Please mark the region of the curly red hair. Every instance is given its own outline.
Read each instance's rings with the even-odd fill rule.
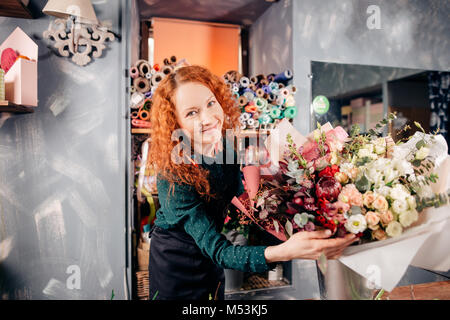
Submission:
[[[180,127],[177,120],[175,110],[175,92],[179,85],[189,82],[196,82],[202,84],[210,89],[223,109],[224,115],[224,121],[222,129],[222,135],[224,136],[225,130],[230,129],[236,130],[239,126],[239,120],[240,112],[236,101],[232,96],[231,90],[228,88],[223,79],[215,75],[205,68],[200,66],[186,66],[178,69],[173,73],[165,77],[160,83],[153,96],[153,101],[150,113],[150,117],[152,125],[150,132],[151,141],[149,151],[149,164],[153,166],[162,177],[171,183],[172,189],[174,183],[182,183],[194,186],[197,192],[203,197],[208,199],[217,197],[217,195],[213,194],[208,180],[209,172],[200,166],[195,166],[191,164],[176,164],[171,159],[171,152],[180,141],[172,141],[172,132]]]

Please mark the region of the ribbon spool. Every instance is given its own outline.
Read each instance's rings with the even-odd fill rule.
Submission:
[[[138,109],[139,107],[139,106],[145,98],[145,97],[142,93],[136,92],[134,93],[133,93],[130,99],[131,103],[131,108],[134,109]]]
[[[133,79],[137,78],[138,76],[139,78],[139,71],[137,67],[133,67],[131,68],[130,69],[130,77]]]
[[[164,65],[167,65],[165,66],[170,65],[170,62],[168,58],[165,58],[163,61]]]
[[[137,92],[139,92],[144,93],[149,91],[150,89],[150,84],[148,80],[146,78],[138,77],[139,78],[135,78],[133,82],[133,86],[134,86]]]
[[[262,85],[262,89],[263,89],[265,93],[269,94],[271,93],[271,89],[268,85],[264,85],[263,87]]]
[[[280,118],[281,114],[281,110],[277,107],[273,107],[270,111],[270,113],[269,114],[272,119],[276,119]]]
[[[253,127],[255,124],[255,120],[251,118],[247,120],[247,125],[251,127]]]
[[[232,85],[232,91],[238,93],[239,91],[239,85],[235,83]]]
[[[170,62],[173,64],[174,64],[178,61],[177,60],[176,56],[171,56],[170,58]]]
[[[163,67],[161,71],[165,76],[166,76],[172,73],[173,72],[173,68],[169,65],[167,65]]]
[[[245,88],[247,88],[250,84],[250,79],[247,77],[242,77],[239,82],[240,82],[240,85]]]
[[[272,120],[272,119],[269,114],[265,113],[263,114],[258,118],[258,122],[261,124],[267,124],[271,122]]]
[[[249,104],[246,106],[245,107],[245,111],[248,113],[254,113],[258,111],[258,110],[257,106]]]
[[[277,98],[275,94],[271,93],[268,95],[268,96],[267,100],[272,103],[276,101]]]
[[[154,87],[158,86],[159,83],[163,80],[164,76],[165,75],[161,72],[158,72],[154,74],[152,78],[152,86]]]
[[[253,100],[255,96],[253,92],[250,90],[251,91],[247,91],[242,95],[247,98],[248,101],[252,101]]]
[[[244,107],[248,102],[248,100],[246,96],[245,97],[245,93],[244,95],[239,97],[238,99],[238,103],[240,107]]]
[[[283,105],[285,101],[285,98],[281,95],[277,97],[276,102],[277,105]]]
[[[150,71],[149,73],[146,74],[145,77],[147,80],[151,80],[152,75]]]
[[[149,74],[152,68],[148,62],[142,62],[139,67],[139,72],[141,77],[145,77],[145,76],[148,72]]]
[[[134,111],[132,112],[131,113],[131,119],[137,119],[139,116],[139,112],[138,111]]]
[[[264,97],[265,92],[264,91],[262,88],[260,88],[256,90],[256,96],[261,98]]]
[[[246,113],[242,113],[240,117],[240,119],[241,117],[243,121],[247,121],[251,116],[250,114],[245,112]]]
[[[267,79],[269,82],[273,82],[276,75],[272,73],[273,74],[269,74],[267,77]]]
[[[136,88],[133,86],[131,87],[130,88],[130,93],[135,93],[136,92]]]
[[[273,81],[278,82],[287,82],[292,79],[293,75],[291,71],[291,70],[288,69],[283,72],[279,74],[274,77]]]
[[[148,111],[141,108],[141,110],[139,112],[139,119],[144,121],[148,121],[150,118],[150,113]]]
[[[271,105],[267,104],[269,105],[264,106],[261,111],[264,113],[268,113],[266,114],[270,113],[271,108],[275,106]]]
[[[253,101],[255,101],[255,105],[257,106],[259,110],[263,109],[266,105],[267,107],[267,100],[263,98],[257,98]]]
[[[284,116],[287,118],[291,119],[295,117],[297,114],[297,109],[294,107],[288,107],[284,112]]]
[[[286,88],[284,88],[280,90],[280,96],[284,96],[282,97],[287,98],[290,94],[289,90]]]
[[[250,90],[253,90],[251,91],[256,92],[257,88],[258,89],[256,85],[253,83],[252,82],[249,86]]]
[[[261,80],[260,83],[261,86],[267,86],[269,83],[269,81],[265,78]]]
[[[291,107],[295,106],[295,100],[292,95],[289,95],[286,99],[284,103],[285,106],[286,104],[286,107]]]

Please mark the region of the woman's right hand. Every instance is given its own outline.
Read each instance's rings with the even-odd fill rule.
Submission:
[[[267,247],[265,251],[265,256],[267,263],[279,261],[288,261],[294,259],[307,259],[316,260],[320,257],[322,253],[329,259],[338,259],[346,247],[359,239],[353,234],[348,234],[342,238],[327,239],[333,234],[328,230],[319,230],[321,231],[302,232],[298,232],[294,234],[286,241],[280,245]]]

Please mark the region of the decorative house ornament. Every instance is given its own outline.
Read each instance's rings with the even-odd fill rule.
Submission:
[[[61,56],[68,57],[72,54],[72,61],[78,65],[83,66],[91,62],[92,58],[99,58],[106,47],[104,43],[107,40],[112,41],[116,40],[114,34],[108,31],[104,26],[100,26],[94,10],[90,0],[49,0],[42,12],[60,18],[51,22],[48,29],[43,34],[44,38],[52,39],[55,41],[54,46],[58,51]]]

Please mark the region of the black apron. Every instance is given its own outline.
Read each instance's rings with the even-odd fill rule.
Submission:
[[[203,255],[193,239],[179,224],[175,228],[165,229],[155,226],[151,229],[151,242],[150,247],[149,270],[150,300],[209,300],[210,295],[213,299],[224,300],[225,278],[223,269],[212,262],[210,258]]]

